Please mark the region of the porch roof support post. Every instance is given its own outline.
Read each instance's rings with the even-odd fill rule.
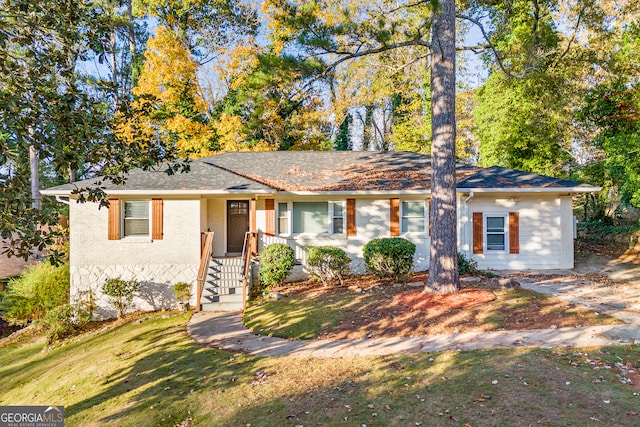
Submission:
[[[256,213],[257,207],[256,199],[252,198],[250,201],[249,205],[250,215],[250,230],[252,233],[256,232],[257,228],[257,217]]]

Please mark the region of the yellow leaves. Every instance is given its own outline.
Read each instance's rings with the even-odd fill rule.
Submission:
[[[243,127],[240,117],[226,113],[222,113],[219,119],[214,124],[215,131],[219,136],[219,143],[221,150],[225,152],[232,151],[242,151],[245,146],[246,136],[242,131]]]
[[[208,125],[194,121],[179,114],[166,120],[165,125],[166,130],[171,133],[176,138],[175,143],[180,152],[186,154],[192,158],[198,158],[215,154],[209,148],[210,142],[215,137],[215,133]]]
[[[210,126],[188,117],[204,117],[207,112],[207,104],[197,80],[198,65],[187,48],[168,28],[160,26],[153,37],[148,42],[143,70],[137,85],[133,90],[136,99],[132,104],[133,115],[129,118],[121,120],[114,128],[114,133],[126,141],[161,139],[167,147],[177,148],[180,155],[194,158],[211,155],[211,142],[215,137],[215,133]]]
[[[258,56],[260,52],[260,48],[252,41],[242,44],[238,44],[229,49],[225,49],[222,53],[221,57],[226,59],[221,59],[218,65],[213,67],[223,81],[230,82],[230,88],[235,90],[242,86],[252,71],[258,66],[259,62]]]
[[[189,51],[171,32],[168,28],[160,26],[156,30],[156,34],[148,42],[143,70],[137,85],[133,90],[134,95],[138,96],[147,94],[152,95],[165,104],[177,103],[185,95],[185,91],[195,98],[202,98],[197,90],[198,86],[196,73],[198,64],[191,56]]]

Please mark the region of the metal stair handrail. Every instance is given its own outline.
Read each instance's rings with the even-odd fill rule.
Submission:
[[[213,242],[214,232],[204,232],[205,240],[204,246],[203,246],[197,278],[197,291],[196,312],[200,312],[201,308],[201,300],[205,285],[211,259],[213,255]]]

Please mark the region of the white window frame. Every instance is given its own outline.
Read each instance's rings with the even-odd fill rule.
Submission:
[[[121,215],[121,239],[142,240],[147,240],[151,239],[152,227],[152,211],[151,200],[145,199],[137,199],[127,200],[122,200]],[[146,235],[127,235],[125,231],[126,229],[125,225],[127,217],[126,216],[126,203],[147,203],[147,211],[148,229]],[[144,219],[142,218],[128,218],[131,219]]]
[[[418,235],[427,234],[429,229],[428,224],[428,220],[429,214],[428,209],[428,205],[426,200],[414,199],[400,199],[400,210],[399,214],[400,218],[400,231],[401,235]],[[420,218],[416,216],[405,216],[403,210],[404,202],[422,202],[424,210],[423,225],[423,231],[411,231],[403,232],[404,226],[403,228],[405,218]]]
[[[283,236],[291,236],[291,226],[293,225],[291,219],[292,214],[291,211],[292,207],[291,202],[276,202],[276,234]],[[280,219],[286,218],[287,232],[283,233],[280,229]],[[280,211],[280,205],[286,205],[287,207],[286,215],[283,216]]]
[[[329,201],[329,234],[333,235],[344,236],[346,232],[346,201]],[[342,218],[342,232],[335,232],[335,218]],[[339,204],[342,208],[342,216],[336,216],[335,211],[335,206]]]
[[[505,212],[484,212],[483,215],[483,248],[485,253],[509,253],[509,213]],[[501,234],[498,232],[489,232],[488,222],[488,218],[497,218],[502,217],[504,221],[503,236],[504,234],[504,249],[490,249],[488,242],[488,234]]]
[[[326,224],[328,227],[328,233],[293,233],[293,202],[305,202],[305,200],[297,200],[295,201],[277,201],[275,202],[277,209],[276,215],[277,227],[276,233],[281,236],[346,236],[347,221],[346,208],[346,200],[314,201],[310,202],[328,203],[328,214],[326,220]],[[341,233],[334,233],[334,218],[335,208],[336,203],[342,206],[342,216],[343,222],[342,226],[343,230]],[[280,204],[285,204],[286,202],[289,215],[287,217],[287,223],[288,233],[281,233],[279,223],[280,217]]]

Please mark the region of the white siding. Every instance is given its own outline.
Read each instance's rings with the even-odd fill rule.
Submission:
[[[572,205],[571,196],[522,196],[510,198],[499,198],[475,195],[465,206],[464,199],[460,199],[459,250],[478,261],[478,266],[483,269],[526,270],[549,269],[564,269],[573,268]],[[519,220],[520,254],[512,254],[505,252],[485,252],[481,254],[472,254],[472,223],[471,218],[473,212],[481,212],[485,214],[505,214],[509,212],[519,212]]]
[[[304,264],[306,256],[305,246],[310,244],[317,245],[328,245],[342,248],[352,259],[351,270],[355,273],[362,273],[366,271],[363,260],[362,249],[364,245],[374,238],[390,237],[390,204],[389,199],[363,198],[356,198],[356,236],[347,237],[346,235],[308,235],[276,236],[272,237],[263,235],[260,249],[267,244],[277,242],[286,243],[295,250],[297,258]],[[414,257],[414,271],[421,271],[428,268],[429,241],[428,233],[418,233],[400,234],[404,237],[416,244],[416,253]],[[264,203],[258,200],[258,230],[265,230]],[[296,201],[336,201],[347,200],[345,198],[296,197]],[[292,201],[292,198],[276,198],[275,203]],[[407,198],[402,200],[416,200]],[[345,231],[346,229],[346,216],[345,218]]]
[[[164,199],[163,212],[163,240],[152,240],[148,238],[131,237],[118,240],[107,240],[108,212],[106,208],[99,209],[96,203],[79,204],[72,202],[70,206],[70,252],[71,290],[72,300],[77,298],[81,292],[91,290],[97,300],[99,316],[109,316],[115,313],[101,292],[101,287],[106,279],[120,276],[127,280],[133,279],[143,282],[143,291],[134,301],[135,309],[150,310],[173,307],[176,303],[171,285],[179,281],[195,283],[200,253],[199,241],[200,229],[200,200],[172,200]]]

